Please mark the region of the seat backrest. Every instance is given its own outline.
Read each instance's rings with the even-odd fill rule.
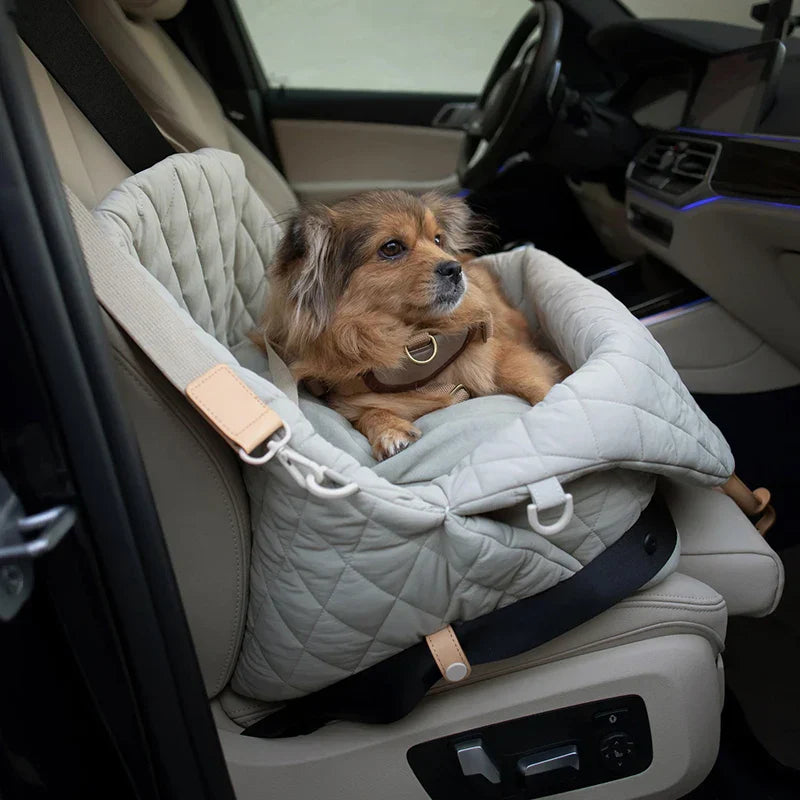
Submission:
[[[104,312],[120,391],[136,432],[190,626],[208,694],[213,697],[227,685],[241,644],[244,628],[249,569],[250,529],[248,500],[235,454]],[[32,53],[23,45],[29,73],[62,178],[90,209],[130,172]]]
[[[282,176],[262,153],[227,118],[211,87],[160,26],[157,21],[172,18],[183,9],[187,0],[71,0],[87,27],[119,71],[140,103],[176,149],[190,152],[203,147],[212,147],[235,152],[243,159],[249,180],[275,216],[280,216],[295,207],[297,200]]]

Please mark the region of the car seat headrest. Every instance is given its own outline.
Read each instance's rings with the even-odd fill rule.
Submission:
[[[183,9],[186,4],[187,0],[117,0],[120,6],[125,12],[131,16],[139,19],[160,20],[168,20],[178,15]]]

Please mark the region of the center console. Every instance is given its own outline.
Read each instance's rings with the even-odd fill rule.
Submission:
[[[659,259],[651,255],[644,255],[639,258],[589,276],[591,280],[607,289],[611,294],[625,304],[632,314],[646,323],[652,318],[703,301],[706,297],[705,293],[691,282]]]

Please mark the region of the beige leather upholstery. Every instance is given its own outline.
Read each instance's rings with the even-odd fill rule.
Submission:
[[[129,170],[110,148],[62,89],[49,75],[41,63],[25,45],[21,43],[23,51],[42,115],[63,179],[88,207],[92,207],[123,179],[131,174]]]
[[[250,536],[249,502],[235,454],[220,436],[216,434],[179,393],[104,312],[122,396],[134,424],[198,656],[208,696],[214,696],[224,688],[231,677],[244,632],[249,574]]]
[[[226,762],[238,800],[262,800],[267,786],[271,796],[344,800],[375,798],[383,800],[422,800],[427,797],[410,768],[405,753],[421,742],[483,728],[494,723],[597,700],[631,694],[641,696],[646,703],[653,744],[653,763],[641,774],[565,794],[565,798],[592,800],[676,800],[685,796],[707,775],[717,754],[723,693],[722,670],[718,655],[704,637],[680,633],[624,644],[495,677],[454,691],[426,697],[410,716],[390,725],[376,726],[347,723],[332,724],[308,736],[268,741],[242,736],[214,701],[212,705]]]
[[[724,598],[704,583],[679,573],[673,573],[666,580],[627,599],[590,621],[529,652],[503,661],[473,667],[472,674],[462,684],[474,683],[505,674],[631,642],[649,639],[659,636],[690,633],[707,639],[715,653],[721,652],[724,646],[728,615]],[[433,693],[453,690],[457,685],[441,681],[432,689]]]
[[[341,121],[278,119],[273,121],[273,128],[287,175],[296,193],[302,198],[328,202],[344,196],[375,188],[403,189],[417,194],[432,190],[455,192],[460,188],[455,172],[459,150],[463,137],[462,132],[417,126]]]
[[[127,12],[140,18],[158,20],[169,19],[175,16],[183,9],[186,4],[186,0],[119,0],[119,5]]]
[[[730,615],[759,617],[773,613],[781,597],[784,583],[784,570],[780,558],[742,513],[733,500],[720,492],[706,490],[664,479],[661,483],[661,489],[669,506],[681,540],[681,555],[678,568],[681,572],[703,581],[720,593],[725,600]]]
[[[154,20],[169,18],[181,10],[186,0],[125,0],[121,5],[115,0],[74,0],[74,6],[103,49],[118,69],[139,101],[169,140],[180,150],[191,151],[204,147],[214,147],[238,153],[243,158],[249,179],[274,214],[282,215],[296,205],[294,194],[279,173],[262,153],[228,120],[214,93],[201,75]]]
[[[800,384],[800,369],[717,303],[710,300],[702,303],[655,314],[643,320],[654,337],[664,349],[684,382],[693,393],[727,394],[745,394],[777,390]]]

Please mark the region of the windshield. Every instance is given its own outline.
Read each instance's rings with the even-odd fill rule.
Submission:
[[[622,0],[621,4],[626,6],[634,16],[644,18],[707,20],[760,29],[761,24],[751,19],[750,12],[755,0]],[[799,6],[796,1],[793,6]]]

